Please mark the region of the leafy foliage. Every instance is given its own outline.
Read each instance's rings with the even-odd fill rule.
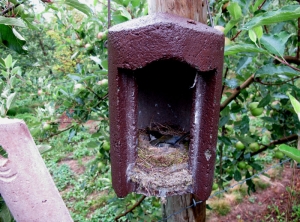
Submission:
[[[298,97],[300,92],[298,86],[299,71],[298,67],[291,58],[299,59],[297,48],[296,20],[300,17],[298,13],[299,5],[292,2],[283,7],[269,1],[255,1],[255,5],[245,8],[245,2],[241,1],[230,2],[225,12],[216,17],[217,25],[225,25],[225,36],[231,40],[231,44],[225,47],[225,66],[226,70],[224,82],[224,89],[222,101],[232,98],[232,94],[236,94],[236,99],[230,101],[227,107],[221,112],[218,157],[216,169],[216,178],[221,187],[233,178],[239,181],[243,176],[249,177],[263,168],[263,162],[258,154],[266,150],[275,148],[276,141],[296,134],[299,129],[299,124],[295,120],[296,116],[291,111],[291,106],[285,93],[289,92]],[[251,103],[258,103],[257,108],[264,108],[263,116],[256,117],[249,114]],[[239,90],[238,86],[234,87],[238,91],[230,92],[233,81],[236,85],[251,84],[245,89]],[[243,150],[236,150],[233,144],[240,140],[247,148]],[[259,143],[259,150],[251,150],[250,144],[256,141]],[[216,12],[223,7],[222,3],[213,3]],[[256,190],[253,184],[250,180],[248,184],[248,192]],[[240,162],[246,163],[239,165],[244,167],[237,167]]]

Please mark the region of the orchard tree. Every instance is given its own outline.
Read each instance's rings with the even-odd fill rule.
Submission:
[[[225,49],[225,56],[223,90],[220,113],[220,130],[218,150],[218,161],[216,167],[216,178],[221,189],[228,180],[233,178],[239,182],[244,174],[247,178],[263,168],[262,163],[258,161],[260,154],[268,149],[277,151],[276,145],[293,141],[296,142],[298,138],[297,133],[300,126],[287,95],[287,91],[299,99],[299,50],[298,19],[300,15],[300,8],[298,3],[294,1],[288,1],[283,5],[269,1],[234,1],[225,4],[220,2],[212,4],[215,14],[215,24],[224,27],[224,34],[227,39],[227,45]],[[256,191],[253,183],[248,181],[249,191]],[[276,157],[283,157],[277,153]]]

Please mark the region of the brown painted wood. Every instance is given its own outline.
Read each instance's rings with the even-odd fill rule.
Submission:
[[[193,20],[206,24],[207,20],[207,6],[205,0],[148,0],[148,4],[149,6],[148,10],[149,14],[160,12],[175,14]],[[185,221],[190,222],[194,221],[199,222],[204,222],[206,217],[206,203],[205,201],[200,204],[198,204],[194,207],[189,208],[183,211],[179,214],[173,216],[168,219],[167,218],[167,222],[178,222]],[[192,194],[186,194],[184,195],[167,197],[167,203],[163,207],[163,216],[164,218],[174,213],[179,211],[183,208],[185,208],[193,204],[193,199],[197,201],[196,197]]]

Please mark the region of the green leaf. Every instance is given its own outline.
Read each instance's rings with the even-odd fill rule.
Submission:
[[[235,170],[234,175],[235,182],[236,181],[240,181],[242,178],[242,176],[239,170]]]
[[[225,47],[225,50],[224,55],[231,55],[239,53],[245,53],[249,52],[260,53],[267,53],[267,51],[257,47],[251,44],[238,44],[234,45],[229,45]]]
[[[226,116],[221,117],[219,121],[219,127],[223,127],[229,120],[229,115],[224,115]]]
[[[249,152],[245,153],[244,154],[244,160],[250,161],[251,157],[251,153]]]
[[[210,204],[206,204],[206,209],[210,210],[214,210],[208,205]]]
[[[272,64],[271,63],[259,68],[260,69],[256,72],[256,76],[271,75],[286,75],[291,77],[300,75],[298,74],[300,73],[291,68],[287,66],[282,65],[278,65]]]
[[[269,104],[272,98],[268,92],[267,96],[262,99],[259,103],[257,107],[259,107],[257,108],[263,107]]]
[[[0,221],[5,221],[10,222],[14,221],[13,217],[10,212],[9,208],[7,206],[4,201],[2,202],[1,200],[0,205]]]
[[[253,12],[255,12],[258,8],[264,1],[265,0],[256,0],[254,5],[253,8]]]
[[[108,70],[108,60],[106,59],[107,60],[103,60],[101,61],[101,65],[104,69]]]
[[[254,27],[253,30],[255,33],[257,38],[260,39],[263,35],[263,30],[262,26],[256,26],[258,27]]]
[[[71,60],[72,60],[78,56],[80,52],[78,51],[77,51],[71,56]]]
[[[233,17],[234,20],[239,20],[242,16],[242,12],[240,7],[238,3],[236,2],[230,2],[230,3],[227,8],[227,9],[232,17]]]
[[[27,51],[22,47],[25,45],[26,41],[22,39],[18,38],[19,37],[15,35],[13,29],[9,26],[5,26],[7,25],[0,24],[0,42],[7,47],[19,53],[27,53]]]
[[[69,143],[76,134],[78,132],[74,129],[71,129],[69,132],[68,141]]]
[[[299,163],[300,163],[300,150],[297,149],[284,144],[282,144],[279,146],[279,150],[285,154],[287,156],[291,158]]]
[[[299,122],[300,120],[300,105],[299,101],[295,99],[292,95],[289,94],[291,93],[287,93],[287,94],[289,97],[291,101],[293,107],[295,111],[298,116]]]
[[[101,59],[96,56],[90,56],[90,59],[96,63],[96,64],[101,65]]]
[[[125,8],[121,8],[121,15],[128,19],[129,20],[133,19],[132,18],[131,15]]]
[[[11,76],[9,80],[11,87],[14,87],[19,80],[19,79],[16,78],[16,76]]]
[[[71,79],[75,81],[80,81],[82,78],[78,75],[76,75],[72,74],[74,75],[71,74],[66,75]]]
[[[239,84],[237,80],[238,79],[227,79],[226,78],[225,83],[229,88],[233,89],[239,86]]]
[[[233,103],[231,106],[230,112],[231,111],[233,113],[237,113],[241,111],[242,107],[240,104]]]
[[[224,35],[226,35],[237,23],[241,20],[233,20],[235,19],[231,20],[226,24],[224,31]]]
[[[252,41],[255,43],[256,43],[257,37],[255,32],[254,32],[251,28],[248,32],[249,37],[251,40]]]
[[[22,19],[16,18],[10,18],[2,16],[0,16],[0,24],[12,26],[16,26],[24,28],[26,28],[26,25]]]
[[[133,7],[137,7],[140,3],[140,0],[132,0],[131,3]]]
[[[262,170],[263,169],[262,166],[256,163],[249,163],[250,166],[254,169],[258,171]]]
[[[241,70],[245,68],[250,64],[251,64],[252,60],[252,57],[244,56],[246,57],[242,57],[240,58],[236,68],[236,72],[239,74],[241,74]]]
[[[0,156],[5,157],[3,158],[8,158],[8,154],[4,148],[0,145]]]
[[[20,67],[16,66],[18,67],[15,67],[14,68],[15,63],[18,61],[16,60],[14,61],[13,62],[11,67],[14,67],[13,69],[11,71],[11,75],[22,75],[22,73]]]
[[[91,136],[91,138],[98,138],[102,136],[102,133],[93,133]]]
[[[266,25],[268,25],[285,21],[296,19],[300,17],[300,6],[298,5],[287,5],[289,6],[285,6],[278,10],[274,11],[270,11],[256,16],[247,23],[244,25],[243,29],[248,30],[254,27]]]
[[[260,40],[262,45],[271,53],[276,55],[283,56],[285,48],[285,45],[287,41],[293,34],[289,34],[286,32],[281,32],[281,33],[273,35],[269,34],[264,34]]]
[[[5,63],[3,58],[0,58],[0,65],[5,68]]]
[[[236,130],[240,130],[241,134],[245,134],[248,133],[249,129],[249,118],[248,116],[244,116],[241,121],[236,121],[234,124],[234,129]]]
[[[6,104],[6,108],[8,111],[11,105],[12,105],[16,98],[16,93],[17,95],[16,91],[15,93],[10,94],[7,99]]]
[[[5,111],[6,112],[3,104],[1,104],[0,107],[0,115],[3,116],[5,115]]]
[[[66,4],[80,11],[89,16],[90,15],[91,15],[92,10],[85,4],[81,3],[77,0],[65,0],[65,4]]]
[[[10,90],[8,86],[6,85],[5,89],[2,91],[1,96],[2,98],[7,99],[8,95]]]
[[[70,95],[64,90],[63,89],[59,89],[59,93],[60,91],[63,95],[68,96]]]
[[[231,2],[237,2],[242,10],[242,14],[247,14],[249,13],[249,9],[252,3],[250,0],[234,0]]]
[[[113,14],[112,19],[116,25],[117,24],[124,22],[129,20],[125,17],[121,15],[114,15]]]
[[[262,120],[266,122],[272,123],[276,123],[276,120],[274,118],[268,117],[261,117]]]
[[[274,98],[283,99],[288,99],[289,97],[284,94],[280,93],[274,93],[273,96]]]
[[[45,144],[39,144],[41,145],[37,145],[37,147],[40,153],[41,154],[45,153],[53,149],[53,147],[49,145]]]
[[[10,54],[4,59],[5,65],[6,68],[11,68],[12,66],[12,56]]]
[[[232,144],[230,139],[228,137],[224,136],[220,137],[217,138],[224,143],[224,144],[229,146],[230,145]]]
[[[95,141],[91,141],[87,143],[87,147],[92,148],[94,148],[99,147],[99,143]]]
[[[256,192],[255,185],[251,179],[250,179],[246,181],[246,183],[248,186],[248,195],[250,195],[250,191],[255,192]],[[250,178],[251,176],[251,175],[247,169],[246,176],[246,178]]]

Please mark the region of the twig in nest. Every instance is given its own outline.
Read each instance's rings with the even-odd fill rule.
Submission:
[[[115,221],[118,221],[118,219],[133,211],[136,207],[138,207],[146,197],[147,196],[143,196],[140,200],[129,209],[123,213],[115,217]]]

